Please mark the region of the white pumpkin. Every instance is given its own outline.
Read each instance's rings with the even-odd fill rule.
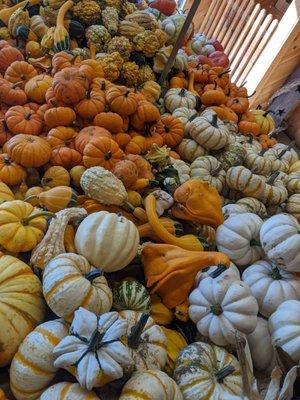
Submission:
[[[225,267],[227,266],[221,264],[203,269],[203,270],[198,272],[195,279],[195,287],[197,287],[201,281],[207,277],[210,277],[216,280],[224,280],[222,279],[234,281],[240,280],[240,273],[237,267],[232,263],[231,262],[229,267]]]
[[[156,53],[153,60],[154,62],[153,66],[153,70],[158,73],[162,72],[170,56],[173,49],[173,48],[172,44],[168,46],[164,46],[159,49]],[[173,67],[179,71],[183,71],[188,69],[188,57],[186,53],[185,53],[183,49],[179,49],[174,61]]]
[[[235,166],[228,169],[226,176],[226,183],[229,188],[243,193],[243,195],[260,199],[263,195],[266,184],[264,179],[262,176],[254,174],[248,169],[241,165]]]
[[[205,36],[201,33],[197,33],[197,34],[193,36],[190,42],[190,48],[195,54],[200,55],[202,54],[202,48],[206,43],[207,40]]]
[[[248,212],[250,212],[256,214],[262,218],[265,218],[267,215],[267,211],[265,206],[262,202],[257,199],[253,197],[244,197],[238,200],[237,199],[236,205],[237,205],[243,208]]]
[[[242,214],[248,212],[245,208],[235,203],[234,204],[230,203],[225,205],[222,208],[222,210],[224,217],[225,220],[229,218],[230,216],[238,214]]]
[[[257,325],[255,329],[252,333],[247,336],[247,339],[249,346],[254,367],[259,371],[266,372],[271,372],[275,365],[275,354],[271,339],[270,333],[268,327],[268,321],[261,317],[257,317]]]
[[[212,111],[207,111],[200,116],[195,118],[190,124],[190,136],[199,144],[205,148],[209,150],[218,150],[224,147],[228,144],[229,138],[229,132],[226,126],[223,121],[218,118],[216,113]]]
[[[171,157],[170,156],[170,161],[172,166],[177,170],[180,183],[182,184],[189,180],[191,178],[190,175],[190,166],[187,164],[182,160],[175,159]]]
[[[122,269],[130,263],[136,255],[139,243],[139,234],[135,225],[129,220],[122,216],[104,211],[93,213],[86,217],[78,227],[75,237],[75,246],[78,253],[82,255],[95,267],[102,269],[106,272],[112,272]]]
[[[292,215],[300,222],[300,193],[298,193],[291,195],[287,200],[287,201],[285,205],[285,211]]]
[[[249,286],[253,296],[256,298],[259,306],[259,311],[263,316],[268,317],[275,311],[282,302],[293,299],[300,300],[300,278],[295,275],[295,274],[279,269],[267,261],[261,260],[250,266],[243,272],[242,279]]]
[[[261,197],[260,198],[261,201],[268,206],[277,206],[283,203],[288,197],[288,192],[284,184],[281,180],[277,180],[273,181],[272,176],[271,176],[269,180],[266,181],[265,187]]]
[[[226,180],[226,172],[222,168],[221,164],[215,157],[207,155],[208,156],[197,157],[192,163],[190,167],[191,171],[191,178],[206,181],[212,186],[216,188],[220,194],[221,192]]]
[[[130,368],[132,361],[128,348],[121,342],[120,338],[126,334],[127,328],[127,321],[119,317],[118,312],[109,312],[99,316],[81,307],[74,314],[74,318],[71,325],[69,334],[54,348],[53,352],[55,359],[54,366],[58,368],[65,368],[75,375],[82,388],[90,390],[94,387],[102,386],[106,383],[122,377],[124,368]]]
[[[101,400],[94,392],[88,391],[82,388],[78,383],[64,382],[60,382],[50,387],[44,392],[42,394],[39,400]]]
[[[232,215],[224,221],[225,222],[216,229],[216,243],[218,250],[228,255],[228,256],[233,262],[239,266],[243,266],[251,264],[263,257],[264,253],[259,241],[259,234],[261,226],[263,222],[262,219],[255,214],[251,213],[241,213],[243,214]]]
[[[43,293],[48,305],[55,314],[67,320],[72,319],[74,312],[81,306],[97,314],[102,314],[109,311],[112,306],[112,293],[101,270],[92,267],[86,259],[86,258],[80,255],[71,253],[65,253],[58,256],[53,259],[46,265],[43,276]]]
[[[273,216],[264,222],[260,231],[260,240],[263,248],[269,260],[278,266],[278,267],[287,271],[296,272],[300,272],[300,227],[298,221],[291,215],[282,213]]]
[[[245,166],[249,169],[256,174],[260,175],[269,176],[273,169],[273,163],[271,159],[262,155],[258,154],[257,153],[254,149],[248,149],[247,152],[245,160]]]
[[[197,114],[197,111],[194,109],[190,109],[185,107],[182,107],[175,109],[172,114],[173,117],[177,118],[181,121],[184,126],[185,137],[186,136],[187,138],[189,133],[190,123],[196,118]]]
[[[278,157],[281,154],[280,158],[285,161],[287,161],[289,165],[291,165],[297,161],[298,161],[299,157],[296,151],[290,146],[286,145],[282,143],[277,143],[276,145],[271,148],[265,153],[267,156],[272,158],[274,156]]]
[[[170,88],[165,95],[164,100],[164,105],[166,109],[173,113],[177,108],[184,107],[191,109],[195,109],[197,105],[197,99],[195,95],[191,92],[183,88]]]
[[[185,400],[228,400],[241,399],[243,392],[242,377],[238,360],[231,354],[221,347],[202,342],[195,342],[182,349],[177,357],[174,372],[174,378],[182,392]]]
[[[206,150],[195,141],[192,139],[185,138],[187,139],[183,139],[176,149],[181,158],[186,161],[192,162],[197,158],[201,156],[204,156],[207,152]]]
[[[258,305],[256,300],[252,295],[248,286],[243,281],[219,280],[215,280],[211,277],[207,277],[200,281],[198,287],[193,290],[189,297],[189,315],[191,319],[197,326],[198,331],[204,336],[209,338],[214,343],[222,346],[235,343],[235,329],[246,334],[252,333],[256,326],[257,320]]]
[[[269,319],[269,330],[274,344],[282,348],[285,352],[289,354],[292,359],[297,363],[299,363],[300,359],[300,301],[294,300],[289,300],[282,303]]]
[[[54,367],[54,362],[53,349],[68,333],[68,324],[60,319],[46,322],[38,326],[30,333],[26,337],[21,344],[11,363],[10,370],[10,386],[13,394],[17,400],[35,400],[51,382],[59,368]]]
[[[291,194],[300,193],[300,172],[293,172],[288,175],[287,174],[286,183],[287,189],[290,195]]]

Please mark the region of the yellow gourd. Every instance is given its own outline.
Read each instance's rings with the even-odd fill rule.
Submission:
[[[162,329],[167,338],[167,362],[164,369],[170,376],[172,376],[175,364],[175,361],[179,352],[185,347],[187,346],[187,343],[185,339],[178,331],[169,329],[162,326]]]
[[[150,314],[154,321],[159,325],[169,325],[172,321],[174,317],[174,316],[173,312],[164,305],[161,300],[159,296],[154,294],[155,295],[151,295],[151,309]]]

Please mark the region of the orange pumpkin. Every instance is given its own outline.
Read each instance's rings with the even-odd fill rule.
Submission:
[[[32,58],[36,59],[42,57],[43,55],[43,51],[41,46],[40,43],[37,42],[32,40],[32,41],[27,42],[25,48],[26,54],[28,58]]]
[[[52,85],[55,97],[60,101],[62,101],[67,104],[75,104],[84,99],[89,86],[89,82],[85,74],[76,67],[69,67],[62,70],[55,74]]]
[[[223,104],[219,106],[214,106],[208,107],[217,113],[218,117],[222,120],[227,120],[232,121],[236,123],[238,122],[238,117],[236,113],[230,108]]]
[[[25,59],[24,58],[21,52],[15,47],[10,46],[7,41],[1,40],[0,43],[0,74],[4,74],[8,67],[15,61],[22,61]]]
[[[50,161],[51,165],[57,166],[61,166],[68,170],[69,170],[75,166],[81,164],[82,158],[81,154],[76,150],[65,146],[61,146],[56,148],[52,150],[52,153]]]
[[[33,167],[37,168],[45,164],[50,160],[51,154],[51,147],[49,143],[44,139],[40,137],[31,135],[24,134],[20,134],[11,138],[6,144],[7,152],[11,159],[22,166],[27,168],[29,167]]]
[[[147,149],[146,144],[146,138],[141,135],[136,134],[138,135],[133,136],[125,148],[125,153],[128,154],[134,154],[138,155],[146,152]]]
[[[109,87],[114,86],[114,84],[106,79],[105,78],[101,78],[97,77],[99,78],[94,78],[91,84],[90,89],[93,90],[100,90],[103,92],[105,92]]]
[[[105,98],[101,91],[94,91],[92,90],[87,93],[86,97],[82,100],[75,106],[75,110],[77,114],[81,117],[85,119],[92,119],[98,114],[104,111],[105,107]]]
[[[23,61],[15,61],[8,67],[5,73],[5,79],[12,83],[18,83],[20,88],[24,89],[26,82],[30,80],[32,78],[37,75],[37,71],[36,70],[32,65],[27,62]]]
[[[224,69],[223,67],[214,67],[210,69],[209,74],[209,81],[213,83],[216,82],[218,86],[219,86],[224,89],[229,84],[230,80],[229,71]]]
[[[113,171],[114,175],[121,180],[126,188],[130,187],[137,181],[138,177],[138,170],[136,166],[132,161],[128,160],[122,160],[118,162],[114,165]]]
[[[55,96],[54,91],[52,87],[50,87],[47,91],[45,95],[45,100],[48,105],[52,107],[66,106],[66,105],[63,101],[59,101]]]
[[[207,64],[203,64],[203,65],[198,63],[195,67],[190,69],[189,72],[192,71],[194,72],[194,79],[196,83],[207,83],[209,80],[209,75],[211,67]]]
[[[63,51],[62,51],[55,54],[54,55],[52,59],[52,75],[54,75],[59,71],[63,70],[65,68],[72,67],[76,63],[76,59],[77,57],[70,53]]]
[[[44,120],[47,126],[47,127],[52,128],[59,126],[68,126],[72,124],[75,120],[76,119],[76,115],[73,109],[69,107],[55,107],[47,110],[44,115]]]
[[[104,128],[103,128],[96,126],[89,126],[84,128],[76,135],[74,146],[76,150],[83,154],[84,149],[85,147],[89,142],[89,141],[95,137],[105,137],[112,138],[112,136],[109,131]]]
[[[0,101],[6,104],[11,106],[18,105],[24,105],[27,101],[27,96],[23,90],[18,86],[18,82],[17,84],[8,82],[3,84],[0,87]]]
[[[152,125],[153,124],[159,121],[160,117],[160,113],[157,107],[151,103],[145,100],[139,102],[137,108],[135,112],[131,117],[131,123],[134,128],[140,130],[144,130],[146,126]]]
[[[24,180],[26,176],[26,172],[23,167],[19,165],[11,160],[8,154],[4,153],[0,155],[0,181],[10,186],[18,185]]]
[[[256,122],[256,118],[255,117],[250,111],[247,111],[241,115],[240,118],[241,121]]]
[[[206,106],[218,106],[225,103],[226,101],[226,96],[222,89],[217,87],[215,83],[214,88],[207,88],[201,96],[201,103]]]
[[[5,121],[6,120],[0,120],[0,146],[2,147],[12,136],[9,130]]]
[[[175,147],[181,142],[184,132],[184,128],[183,124],[179,119],[172,116],[166,115],[168,116],[162,116],[158,122],[153,128],[156,132],[161,135],[163,139],[165,144],[170,147]]]
[[[25,106],[13,106],[6,112],[5,117],[6,124],[10,131],[14,134],[20,134],[37,135],[42,132],[43,125],[43,121],[41,115],[37,112],[30,108]]]
[[[170,88],[183,88],[187,89],[188,85],[188,82],[185,78],[184,74],[182,73],[180,73],[171,78],[169,84]]]
[[[152,172],[152,168],[150,163],[144,158],[140,155],[128,154],[125,158],[133,162],[136,166],[138,170],[138,178],[150,179],[150,180],[155,178]]]
[[[117,133],[122,131],[123,129],[123,120],[119,114],[111,112],[102,112],[98,114],[97,114],[94,119],[94,125],[102,127],[113,133]]]
[[[45,97],[47,90],[51,87],[52,81],[52,77],[46,74],[41,74],[36,76],[35,76],[28,81],[25,85],[25,92],[30,100],[40,104],[43,104],[45,101]]]
[[[230,108],[237,114],[242,114],[246,112],[249,108],[249,102],[247,98],[239,97],[233,97],[235,98],[231,98],[227,101],[226,105]]]
[[[84,149],[83,156],[83,162],[84,166],[88,168],[94,166],[100,166],[109,170],[113,169],[114,165],[123,158],[124,154],[115,141],[109,138],[105,137],[96,137],[91,139]]]
[[[124,150],[127,145],[130,141],[131,140],[131,136],[127,133],[119,132],[121,133],[114,134],[112,138],[113,138],[113,140],[117,142],[120,148]]]
[[[256,122],[244,121],[240,121],[238,124],[238,129],[240,133],[245,134],[251,134],[254,136],[259,136],[261,132],[260,131],[260,127]]]
[[[130,91],[127,87],[123,86],[110,86],[106,91],[106,99],[107,103],[112,111],[117,113],[123,116],[127,116],[132,114],[136,111],[138,104],[137,97],[135,93]]]
[[[53,128],[48,132],[47,139],[48,142],[51,146],[53,148],[60,146],[74,147],[74,143],[77,133],[73,128],[61,126],[57,126],[59,127]]]

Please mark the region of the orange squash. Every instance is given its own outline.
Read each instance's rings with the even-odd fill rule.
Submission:
[[[65,186],[58,186],[51,189],[44,191],[39,194],[33,195],[36,198],[38,198],[39,204],[40,206],[44,207],[49,211],[53,212],[57,212],[63,209],[70,207],[75,207],[77,204],[77,194],[72,188]],[[26,202],[34,197],[24,198]]]

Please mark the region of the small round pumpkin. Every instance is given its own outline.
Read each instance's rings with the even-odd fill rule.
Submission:
[[[23,61],[15,61],[8,67],[5,73],[5,79],[12,83],[19,83],[19,87],[24,88],[27,81],[36,76],[37,75],[37,71],[36,70],[32,65],[27,62]]]
[[[125,280],[116,284],[113,290],[113,307],[118,310],[150,311],[151,300],[150,302],[150,296],[147,290],[141,283],[134,280]]]
[[[41,74],[33,77],[27,82],[24,89],[26,94],[30,100],[36,102],[42,105],[45,101],[45,97],[47,90],[51,87],[52,81],[52,77],[49,75],[45,74]]]
[[[0,154],[0,181],[10,186],[18,185],[24,180],[26,176],[26,172],[23,167],[19,165],[11,160],[8,154],[4,153]]]
[[[54,92],[55,97],[60,101],[62,101],[67,104],[75,104],[84,99],[89,85],[89,82],[87,78],[84,73],[75,67],[69,67],[62,70],[56,73],[53,79],[52,87]]]
[[[107,89],[105,96],[107,102],[111,110],[123,116],[127,116],[132,114],[137,110],[138,102],[136,94],[128,89],[127,87],[123,86],[112,86]]]
[[[97,126],[102,127],[113,133],[117,133],[122,131],[123,129],[123,120],[119,114],[111,112],[102,112],[98,114],[97,114],[94,119],[94,124]]]
[[[12,83],[6,82],[8,83],[3,83],[0,87],[0,97],[2,102],[10,106],[20,105],[24,105],[27,101],[27,97],[24,91],[20,88],[18,83]]]
[[[82,99],[75,107],[75,110],[77,114],[81,117],[85,119],[92,119],[98,114],[104,111],[105,109],[105,98],[101,91],[93,91],[93,90],[87,92],[86,98]]]
[[[48,133],[46,138],[48,142],[51,146],[53,148],[64,146],[74,147],[73,146],[76,136],[76,132],[73,128],[62,126],[58,126],[56,127],[51,129]]]
[[[181,142],[184,132],[184,127],[180,119],[176,118],[172,116],[162,116],[160,120],[154,127],[157,133],[161,135],[166,145],[171,147],[175,147]]]
[[[111,139],[106,137],[95,137],[85,146],[83,154],[83,163],[85,167],[101,166],[109,170],[111,170],[115,165],[124,155],[123,151],[119,147],[117,143]]]
[[[18,105],[9,108],[5,115],[5,121],[10,131],[14,134],[19,134],[38,135],[42,132],[43,122],[41,115],[37,112],[27,106],[18,106]]]
[[[138,170],[136,166],[132,161],[128,160],[121,160],[115,164],[113,171],[114,175],[121,180],[126,188],[130,187],[137,181],[138,177]]]
[[[135,112],[131,117],[131,123],[134,128],[139,130],[143,130],[144,129],[146,125],[150,125],[155,123],[159,121],[160,117],[160,113],[157,107],[151,103],[145,100],[141,100],[138,104],[137,108]]]
[[[89,141],[95,137],[106,137],[111,138],[112,136],[108,130],[104,128],[96,126],[88,126],[84,128],[76,135],[74,146],[76,150],[83,154],[85,146],[89,143]]]
[[[64,168],[60,166],[52,166],[46,171],[41,181],[43,187],[48,187],[52,188],[58,186],[69,186],[70,182],[70,176],[67,170]]]
[[[65,146],[61,146],[56,148],[52,150],[52,153],[50,161],[51,165],[54,165],[61,166],[68,170],[72,168],[77,165],[81,164],[82,158],[81,154],[76,150]]]
[[[55,107],[47,110],[44,115],[44,120],[46,124],[49,128],[53,128],[59,126],[68,126],[72,124],[75,120],[76,119],[76,115],[73,109],[69,107]]]

